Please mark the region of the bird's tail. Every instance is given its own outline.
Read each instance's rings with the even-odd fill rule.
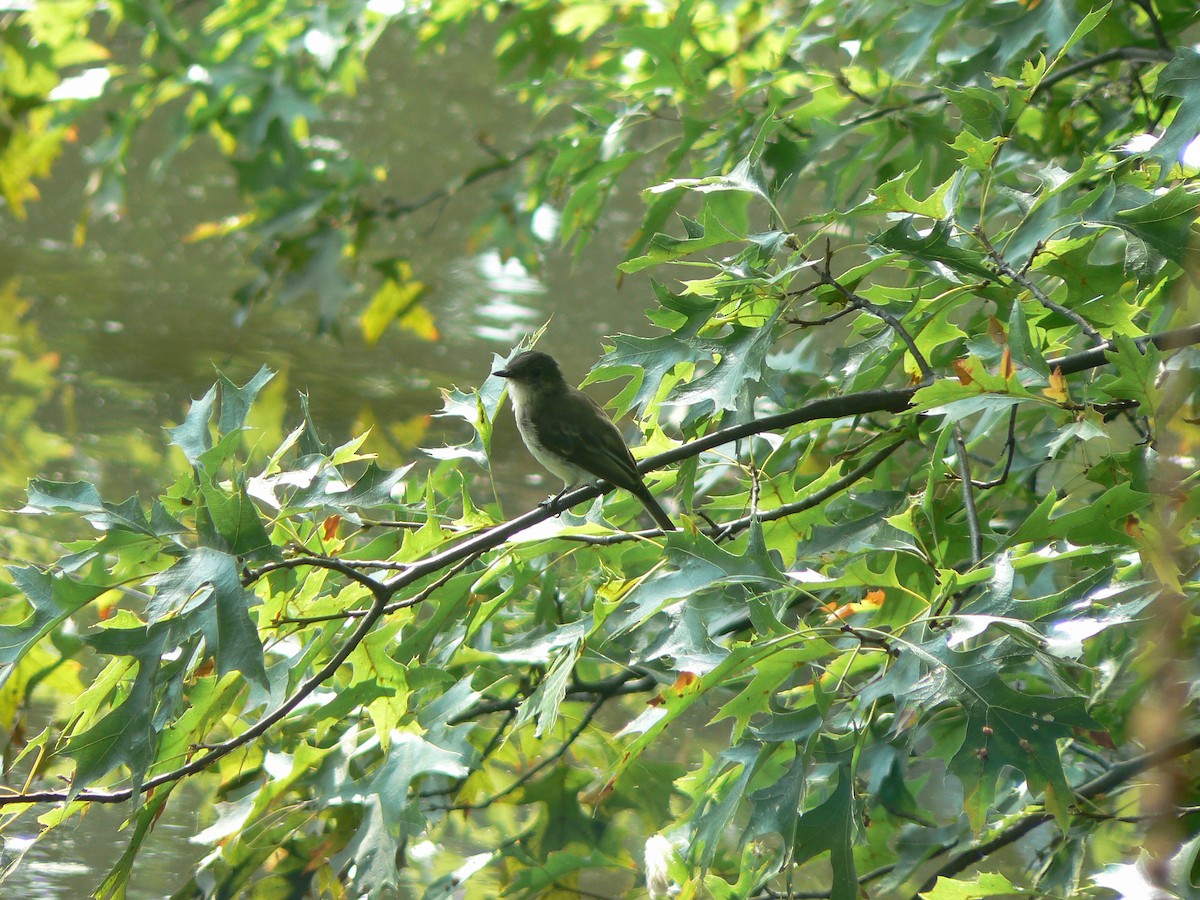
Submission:
[[[634,492],[637,497],[658,526],[664,531],[676,531],[676,527],[667,514],[646,487],[642,485],[641,490]]]

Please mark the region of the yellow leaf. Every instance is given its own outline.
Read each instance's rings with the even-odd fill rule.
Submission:
[[[183,239],[185,243],[192,243],[229,234],[242,228],[253,220],[253,215],[248,213],[236,216],[231,216],[217,222],[206,222],[196,225]]]
[[[1001,363],[1001,376],[1006,380],[1015,374],[1015,367],[1012,360],[1012,356],[1010,348],[1006,346],[1003,351]]]
[[[1042,393],[1047,397],[1057,402],[1064,403],[1069,401],[1069,393],[1066,380],[1061,369],[1056,367],[1051,373],[1049,377],[1049,386],[1043,389]]]
[[[413,279],[411,267],[406,262],[397,262],[392,266],[388,277],[373,297],[361,316],[360,325],[364,339],[368,345],[375,345],[392,323],[424,340],[437,340],[440,336],[432,315],[419,302],[427,287],[422,281]]]

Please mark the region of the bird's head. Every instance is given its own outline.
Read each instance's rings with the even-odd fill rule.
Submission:
[[[502,368],[495,371],[494,375],[507,379],[517,395],[524,395],[555,390],[565,386],[565,381],[557,362],[547,354],[533,349],[517,354]]]

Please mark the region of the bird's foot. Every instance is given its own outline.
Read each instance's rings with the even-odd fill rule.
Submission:
[[[552,509],[556,507],[566,493],[570,490],[572,486],[564,486],[558,493],[542,501],[538,504],[540,508],[547,509]],[[557,510],[555,514],[563,512],[561,510]]]

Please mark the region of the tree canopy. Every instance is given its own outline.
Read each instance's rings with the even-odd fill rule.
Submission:
[[[198,142],[227,159],[242,205],[194,237],[241,240],[258,273],[238,293],[246,305],[309,295],[324,326],[355,320],[368,337],[402,326],[436,340],[418,261],[396,257],[379,235],[421,205],[501,182],[476,237],[533,269],[547,252],[583,253],[615,190],[639,190],[645,202],[618,273],[653,299],[644,334],[614,334],[588,381],[619,383],[612,410],[638,423],[641,469],[682,530],[640,531],[637,499],[585,485],[553,505],[506,517],[489,483],[493,423],[502,412],[502,379],[446,390],[442,416],[468,433],[393,470],[376,464],[361,437],[330,439],[299,398],[285,427],[260,412],[273,373],[217,382],[168,433],[177,475],[155,498],[107,499],[100,484],[31,478],[0,582],[0,720],[8,731],[3,821],[35,813],[44,838],[94,804],[128,804],[123,847],[96,896],[123,897],[157,818],[188,783],[212,792],[212,849],[175,896],[308,896],[997,897],[1195,896],[1200,887],[1197,607],[1197,220],[1200,215],[1200,26],[1192,0],[952,0],[904,3],[527,0],[409,4],[241,0],[208,6],[74,0],[2,13],[0,189],[11,217],[35,203],[79,117],[106,109],[82,224],[121,209],[128,152],[148,118],[170,117],[176,141],[159,162]],[[475,20],[487,20],[506,85],[538,115],[537,130],[448,185],[416,198],[382,195],[375,160],[352,157],[323,107],[362,79],[383,29],[408,29],[431,64]],[[33,347],[0,359],[7,377],[48,390]],[[4,430],[18,453],[29,411],[11,409]],[[140,41],[137,65],[117,65],[109,47]],[[27,727],[39,698],[53,708],[44,726]]]

